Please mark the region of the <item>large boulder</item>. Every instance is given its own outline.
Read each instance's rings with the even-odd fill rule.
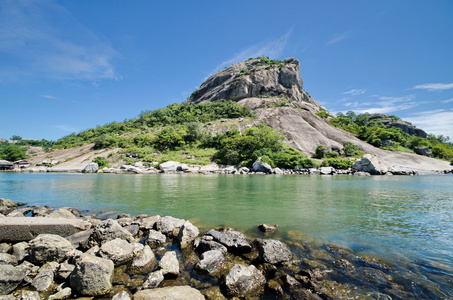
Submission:
[[[41,292],[44,291],[48,290],[54,282],[54,276],[56,271],[59,266],[59,264],[55,262],[50,262],[45,264],[39,269],[38,273],[33,279],[31,283],[31,284],[36,290]]]
[[[15,290],[25,277],[26,275],[26,271],[20,268],[12,266],[13,265],[1,265],[0,263],[0,295],[6,295]]]
[[[181,248],[184,248],[188,246],[196,239],[199,234],[199,229],[190,222],[186,221],[181,228],[177,237],[178,242]]]
[[[47,262],[53,261],[60,262],[69,257],[75,250],[71,243],[63,237],[57,235],[47,234],[42,234],[37,237],[29,242],[29,246],[28,250],[30,261],[35,264],[41,265]]]
[[[162,299],[175,300],[203,300],[206,298],[198,290],[188,286],[175,286],[173,287],[167,287],[152,289],[146,289],[139,291],[134,294],[134,300]]]
[[[168,237],[172,238],[176,237],[179,233],[180,228],[182,227],[185,222],[186,221],[182,219],[178,219],[170,216],[166,216],[161,218],[155,223],[155,225],[156,229]]]
[[[292,258],[292,254],[285,244],[277,240],[269,239],[258,239],[257,242],[259,253],[259,257],[261,261],[266,262],[272,264],[276,264],[288,261]]]
[[[177,169],[180,164],[179,162],[171,161],[166,161],[168,162],[161,163],[159,166],[160,170],[165,173],[168,172],[173,172],[177,171]]]
[[[52,212],[45,217],[52,218],[61,218],[72,219],[76,219],[76,216],[66,208],[61,208]]]
[[[125,240],[131,242],[133,241],[133,237],[131,233],[119,225],[118,222],[112,219],[107,219],[98,223],[95,227],[92,234],[92,238],[97,242],[101,244],[105,242],[113,240],[117,238]]]
[[[17,207],[16,203],[12,200],[10,199],[0,198],[0,206],[4,206],[9,208],[13,208]]]
[[[135,243],[136,250],[134,251],[138,252],[134,258],[131,264],[130,268],[131,272],[136,273],[143,273],[149,271],[155,265],[156,259],[154,254],[150,247],[147,245],[143,246],[142,244]]]
[[[419,147],[414,149],[415,153],[421,155],[426,156],[430,156],[432,155],[432,151],[429,148],[425,147]]]
[[[167,275],[171,277],[177,277],[179,274],[179,264],[176,253],[175,251],[169,251],[164,254],[159,263],[159,268],[161,269],[163,276]]]
[[[87,165],[82,169],[82,173],[96,173],[99,169],[99,167],[97,163],[93,163],[93,162]]]
[[[217,271],[224,265],[225,261],[225,257],[223,252],[219,250],[210,250],[210,251],[203,252],[201,256],[201,260],[197,263],[195,267],[199,272],[209,274],[215,273]]]
[[[353,169],[357,171],[363,172],[367,172],[371,174],[384,174],[388,172],[389,168],[387,165],[381,163],[375,155],[369,154],[364,154],[361,159],[356,161],[353,165]]]
[[[72,289],[77,293],[88,296],[97,296],[106,294],[112,289],[111,279],[114,268],[114,263],[110,260],[86,254],[82,254],[76,261],[76,266],[70,277],[70,284]]]
[[[145,241],[148,245],[154,248],[159,247],[165,245],[166,241],[166,236],[160,232],[159,231],[151,230],[150,230]]]
[[[260,172],[267,173],[271,174],[273,171],[272,167],[268,164],[264,162],[261,161],[261,157],[260,157],[253,163],[252,167],[252,171],[256,172]]]
[[[221,232],[213,229],[209,230],[206,234],[212,236],[216,242],[218,242],[225,246],[230,251],[239,253],[243,253],[250,252],[252,248],[245,235],[238,231],[236,231],[231,228],[226,228]]]
[[[122,239],[116,238],[116,239],[106,242],[101,246],[99,253],[101,257],[112,260],[116,266],[123,264],[133,259],[134,253],[134,249],[135,249],[134,245]]]
[[[263,287],[266,282],[266,280],[262,273],[258,270],[255,266],[251,265],[248,267],[236,263],[230,271],[225,280],[225,284],[229,295],[238,297],[242,297],[253,292],[255,292]]]

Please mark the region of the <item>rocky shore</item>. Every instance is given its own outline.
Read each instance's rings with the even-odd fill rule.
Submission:
[[[168,216],[158,216],[119,214],[114,218],[102,219],[99,215],[70,208],[53,209],[46,206],[30,206],[7,199],[0,199],[0,295],[0,299],[234,299],[374,299],[382,297],[394,299],[414,298],[414,280],[376,259],[356,255],[352,251],[328,244],[316,245],[309,243],[301,232],[286,232],[288,242],[284,243],[279,240],[278,226],[261,224],[252,238],[231,228],[219,228],[213,229],[197,227],[189,221]],[[435,292],[423,287],[422,297],[435,298]]]

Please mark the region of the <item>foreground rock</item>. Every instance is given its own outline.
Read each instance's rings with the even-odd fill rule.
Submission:
[[[225,246],[228,250],[241,253],[250,252],[252,248],[245,235],[238,231],[236,231],[230,228],[226,228],[221,232],[213,229],[209,230],[206,234],[212,236],[215,241]]]
[[[152,289],[148,289],[140,291],[134,294],[134,300],[162,299],[175,300],[204,300],[205,298],[199,291],[195,289],[188,286],[177,286],[173,287],[168,287]]]
[[[22,281],[26,275],[25,271],[19,268],[17,268],[11,265],[6,265],[0,264],[0,295],[5,295],[15,290]]]
[[[259,252],[259,257],[261,261],[266,262],[272,264],[276,264],[289,261],[293,257],[291,252],[286,245],[281,242],[277,240],[267,239],[258,239],[257,241]]]
[[[31,263],[41,265],[47,262],[53,261],[60,262],[69,257],[75,250],[70,242],[64,238],[57,235],[46,234],[42,234],[30,241],[28,250]]]
[[[247,267],[236,263],[230,271],[225,280],[225,284],[229,294],[233,296],[241,297],[256,291],[263,287],[266,282],[265,278],[261,272],[253,265]]]

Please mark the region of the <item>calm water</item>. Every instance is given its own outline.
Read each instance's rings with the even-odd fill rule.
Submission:
[[[201,225],[212,226],[226,225],[241,230],[249,230],[262,223],[279,224],[281,233],[296,230],[311,239],[340,245],[360,254],[377,256],[392,265],[405,264],[413,265],[421,276],[437,285],[440,293],[453,298],[453,175],[413,176],[379,176],[365,177],[343,176],[256,176],[210,175],[164,175],[62,174],[26,174],[0,173],[0,197],[26,202],[30,205],[36,204],[57,207],[69,206],[82,209],[115,211],[119,212],[169,215],[185,219],[196,218]]]

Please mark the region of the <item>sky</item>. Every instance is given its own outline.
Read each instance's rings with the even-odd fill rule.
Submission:
[[[371,0],[277,1],[258,0],[204,1],[87,0],[67,1],[41,0],[0,0],[0,138],[11,138],[14,134],[25,138],[55,140],[69,134],[108,123],[137,117],[141,112],[158,109],[174,103],[181,103],[211,75],[227,66],[251,57],[266,56],[275,59],[294,57],[300,60],[304,90],[332,113],[349,111],[393,114],[433,134],[453,137],[453,0],[414,0],[380,1]]]

